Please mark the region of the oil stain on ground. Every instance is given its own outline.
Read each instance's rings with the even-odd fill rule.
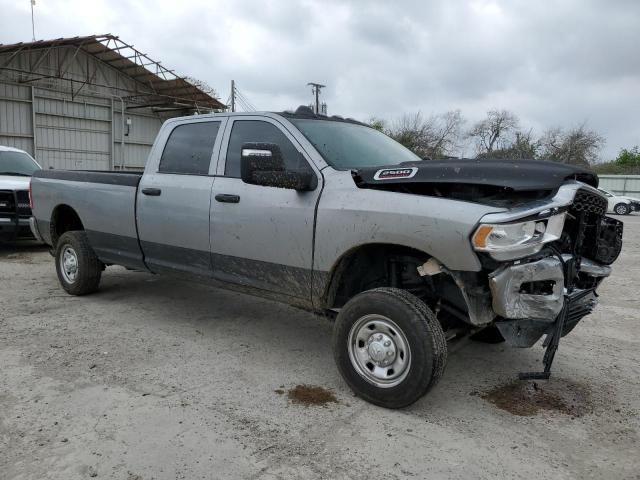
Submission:
[[[592,410],[589,390],[583,385],[559,379],[553,379],[544,383],[520,381],[516,381],[498,386],[491,390],[481,395],[482,398],[492,403],[501,409],[518,416],[534,416],[542,410],[561,413],[575,417],[580,417]]]
[[[298,385],[288,390],[288,397],[292,403],[299,404],[306,406],[325,406],[330,403],[338,403],[338,400],[333,392],[323,387],[310,385]]]

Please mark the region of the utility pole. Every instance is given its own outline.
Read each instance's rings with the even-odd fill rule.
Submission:
[[[36,0],[30,0],[31,7],[31,11],[32,29],[32,39],[35,43],[35,35],[34,16],[34,7]]]
[[[314,93],[315,97],[315,113],[318,114],[320,113],[320,105],[319,100],[320,90],[327,86],[320,84],[311,82],[307,84],[312,87],[312,92]]]
[[[234,112],[235,112],[235,97],[236,93],[235,86],[235,81],[233,80],[231,80],[231,111]]]

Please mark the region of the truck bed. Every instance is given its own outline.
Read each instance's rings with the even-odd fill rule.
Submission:
[[[57,233],[50,228],[53,217],[63,209],[70,207],[77,213],[84,229],[89,237],[91,244],[101,261],[107,264],[118,264],[133,268],[145,268],[137,234],[136,219],[136,196],[142,173],[93,171],[44,170],[36,172],[32,180],[33,212],[40,232],[44,240],[50,244],[55,244]]]

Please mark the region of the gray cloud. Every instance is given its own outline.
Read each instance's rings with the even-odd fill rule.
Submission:
[[[584,121],[608,138],[603,157],[610,158],[621,148],[640,144],[640,60],[637,47],[640,43],[640,1],[567,0],[554,2],[519,0],[422,1],[306,0],[185,1],[97,0],[89,4],[79,0],[38,0],[36,7],[37,38],[51,38],[109,32],[117,34],[179,73],[192,75],[213,85],[225,101],[233,77],[241,90],[259,109],[280,110],[311,102],[309,80],[327,84],[322,97],[329,105],[330,112],[365,119],[373,115],[392,120],[403,113],[420,110],[426,114],[459,108],[471,123],[492,108],[509,108],[538,133],[550,126],[571,126]],[[30,40],[30,8],[10,0],[0,0],[3,22],[0,43]]]

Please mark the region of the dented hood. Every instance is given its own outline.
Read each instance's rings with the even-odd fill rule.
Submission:
[[[412,184],[455,185],[474,185],[497,188],[516,192],[543,190],[555,190],[568,180],[575,180],[583,182],[594,187],[598,187],[598,178],[596,174],[584,168],[554,162],[531,160],[510,161],[506,160],[488,160],[456,159],[458,160],[426,161],[407,163],[385,167],[367,167],[353,171],[354,180],[360,188],[372,188],[381,187],[386,189],[392,185]]]

